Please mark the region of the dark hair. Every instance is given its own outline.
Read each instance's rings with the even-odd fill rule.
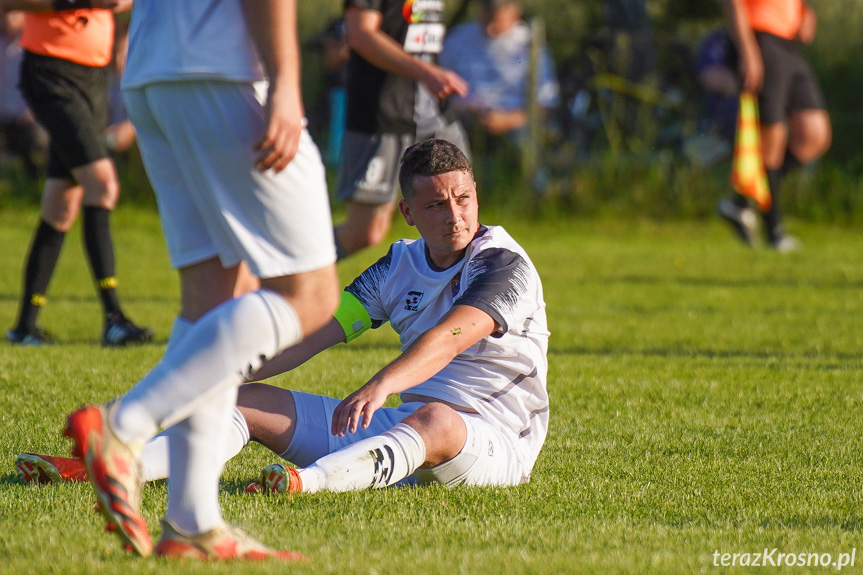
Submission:
[[[414,178],[418,176],[433,176],[458,171],[465,172],[473,178],[472,168],[467,158],[457,146],[445,140],[439,139],[430,139],[418,143],[406,149],[402,156],[399,171],[399,182],[404,199],[409,199],[415,192],[413,185]]]

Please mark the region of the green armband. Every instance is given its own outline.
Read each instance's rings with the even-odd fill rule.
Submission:
[[[344,330],[346,344],[355,339],[371,327],[372,323],[370,316],[360,301],[351,293],[344,291],[341,295],[339,306],[334,316]]]

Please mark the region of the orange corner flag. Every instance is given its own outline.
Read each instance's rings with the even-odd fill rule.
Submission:
[[[737,126],[731,174],[732,182],[737,192],[756,201],[760,210],[765,213],[771,206],[771,196],[762,157],[759,127],[759,116],[757,100],[752,92],[743,92],[740,97]]]

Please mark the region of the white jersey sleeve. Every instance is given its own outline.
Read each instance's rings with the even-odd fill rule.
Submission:
[[[521,305],[528,293],[531,273],[529,264],[521,255],[505,248],[494,247],[480,251],[467,264],[464,275],[462,293],[455,301],[455,305],[469,305],[485,312],[493,318],[499,327],[493,336],[500,337],[508,331],[510,325],[517,324],[527,310]]]
[[[388,252],[353,281],[345,290],[355,296],[367,311],[372,322],[372,328],[376,328],[389,320],[389,314],[383,304],[381,297],[384,285],[389,275],[391,260],[392,262],[393,247],[391,246]]]

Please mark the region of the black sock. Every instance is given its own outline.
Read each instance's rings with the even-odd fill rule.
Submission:
[[[782,238],[784,234],[781,213],[779,209],[779,192],[782,175],[782,169],[768,169],[766,172],[771,195],[771,208],[763,215],[768,242],[774,243]]]
[[[83,211],[83,234],[85,247],[100,296],[106,318],[118,320],[122,315],[116,290],[115,266],[113,244],[110,228],[110,210],[95,206],[84,206]]]
[[[41,308],[46,302],[45,294],[56,265],[66,234],[55,229],[43,220],[38,226],[32,242],[25,269],[24,278],[24,287],[18,321],[15,329],[21,331],[29,331],[35,328],[37,316]]]
[[[731,202],[739,208],[744,209],[748,208],[749,204],[747,198],[739,193],[736,193],[731,195]]]
[[[802,165],[798,158],[791,152],[790,148],[786,148],[786,151],[781,169],[781,174],[784,176],[789,172]]]

